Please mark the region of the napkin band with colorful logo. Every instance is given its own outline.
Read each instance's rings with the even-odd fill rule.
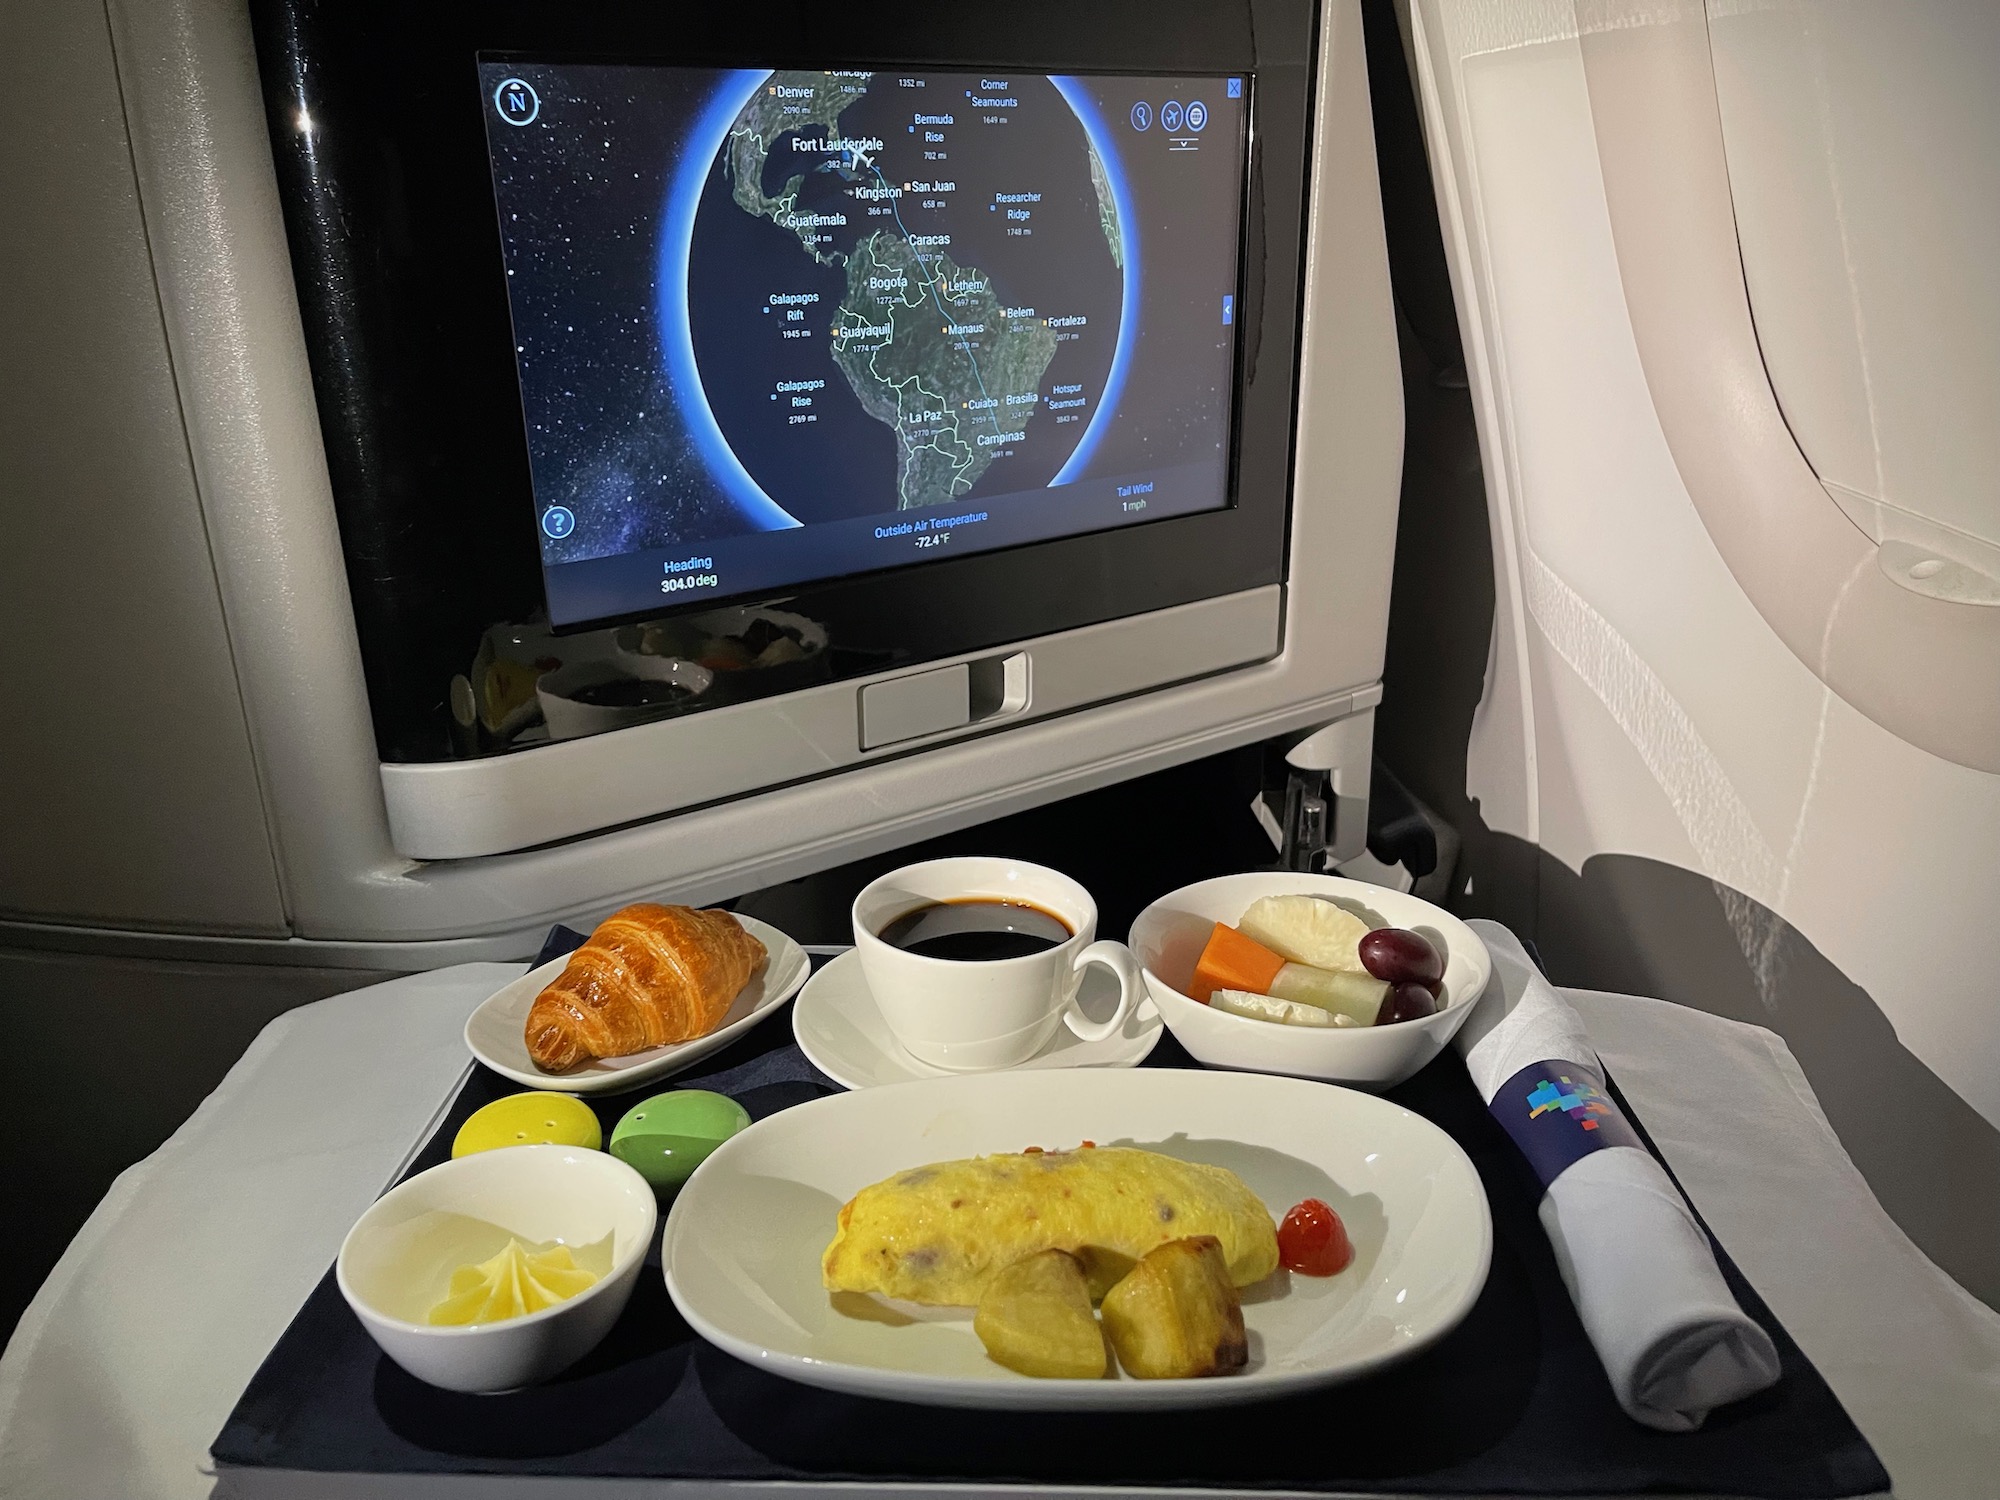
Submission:
[[[1618,1147],[1645,1148],[1604,1084],[1602,1072],[1594,1066],[1570,1061],[1537,1062],[1513,1074],[1494,1095],[1488,1106],[1522,1152],[1544,1190],[1571,1165],[1593,1151]]]

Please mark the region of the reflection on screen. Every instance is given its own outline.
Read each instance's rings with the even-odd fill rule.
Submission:
[[[551,619],[568,625],[1226,505],[1246,123],[1246,80],[960,73],[766,72],[482,60],[480,69]]]

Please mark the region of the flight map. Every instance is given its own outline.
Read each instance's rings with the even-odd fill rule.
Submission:
[[[685,592],[690,577],[717,595],[908,561],[923,551],[1005,545],[1226,504],[1246,118],[1243,79],[1077,78],[996,72],[736,71],[483,59],[480,68],[541,547],[555,609],[628,613],[633,590]],[[615,558],[627,562],[586,575],[554,576],[568,565]]]

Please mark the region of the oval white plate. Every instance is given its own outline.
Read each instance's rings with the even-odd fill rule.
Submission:
[[[1352,1378],[1418,1351],[1454,1327],[1471,1308],[1485,1280],[1492,1246],[1489,1209],[1474,1167],[1455,1142],[1423,1118],[1378,1098],[1324,1084],[1265,1075],[1140,1069],[995,1073],[915,1082],[838,1095],[779,1112],[729,1140],[699,1167],[672,1207],[662,1241],[664,1274],[676,1307],[697,1332],[735,1357],[800,1382],[866,1396],[932,1405],[1028,1409],[1150,1409],[1244,1403]],[[972,1329],[972,1308],[918,1308],[823,1290],[819,1262],[842,1204],[863,1186],[927,1162],[1083,1141],[1139,1145],[1235,1170],[1277,1217],[1309,1195],[1328,1201],[1341,1215],[1358,1250],[1354,1264],[1335,1278],[1308,1278],[1281,1271],[1243,1294],[1252,1361],[1243,1373],[1187,1380],[1041,1380],[1018,1375],[988,1360]]]
[[[803,1053],[818,1069],[846,1089],[859,1089],[924,1079],[962,1076],[912,1058],[896,1041],[871,994],[857,954],[850,951],[833,959],[807,982],[793,1011],[793,1033]],[[1040,1052],[1017,1067],[1024,1069],[1134,1067],[1151,1053],[1165,1027],[1150,997],[1141,996],[1121,1032],[1101,1041],[1087,1044],[1062,1024]],[[1108,1015],[1117,1005],[1116,983],[1095,965],[1084,974],[1085,1003],[1092,1015]]]
[[[568,955],[539,966],[486,999],[469,1017],[463,1034],[470,1050],[484,1065],[528,1087],[575,1094],[621,1091],[683,1070],[757,1024],[800,990],[810,973],[809,957],[790,937],[770,925],[746,916],[737,916],[740,925],[765,946],[767,962],[735,999],[720,1028],[706,1036],[613,1059],[599,1059],[567,1074],[546,1073],[535,1065],[525,1047],[525,1024],[534,1000],[566,967]]]

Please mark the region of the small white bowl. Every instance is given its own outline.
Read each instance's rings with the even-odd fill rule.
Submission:
[[[604,1338],[625,1308],[655,1231],[658,1211],[653,1190],[634,1168],[606,1154],[557,1144],[494,1149],[440,1164],[393,1188],[363,1214],[344,1240],[336,1262],[336,1280],[345,1299],[382,1350],[408,1373],[432,1385],[460,1392],[499,1392],[547,1380],[584,1356]],[[525,1316],[486,1324],[437,1327],[422,1320],[430,1307],[443,1298],[452,1269],[497,1253],[492,1226],[525,1242],[590,1246],[612,1237],[609,1273],[574,1297]]]
[[[646,706],[598,704],[582,701],[576,694],[621,681],[661,682],[684,690],[693,698],[708,693],[715,675],[708,669],[680,658],[621,654],[614,660],[582,660],[545,673],[538,681],[536,691],[551,738],[559,740],[589,735],[686,711],[687,702]]]
[[[1402,1083],[1435,1057],[1452,1038],[1489,981],[1491,958],[1478,936],[1451,914],[1414,896],[1343,878],[1283,872],[1226,876],[1183,887],[1149,905],[1133,924],[1128,944],[1143,967],[1149,991],[1168,1028],[1196,1060],[1213,1067],[1294,1075],[1375,1091]],[[1348,1028],[1305,1028],[1238,1016],[1191,999],[1185,992],[1215,923],[1234,924],[1258,898],[1280,894],[1308,894],[1332,899],[1372,922],[1419,931],[1447,957],[1439,1010],[1430,1017],[1383,1026]]]

